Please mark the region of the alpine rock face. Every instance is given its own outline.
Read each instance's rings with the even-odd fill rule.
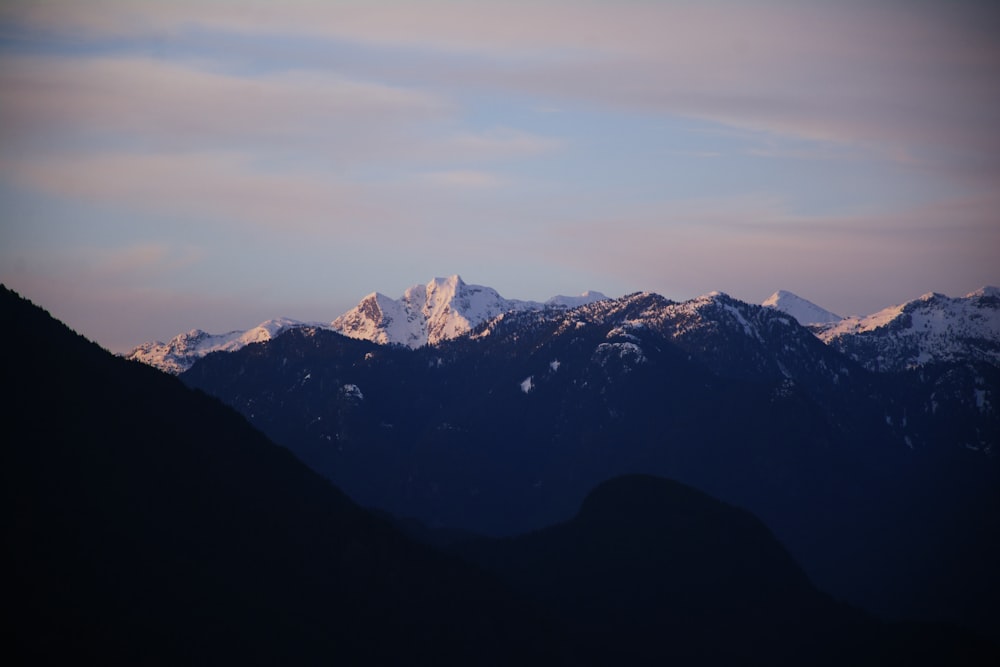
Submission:
[[[924,366],[931,363],[962,361],[978,361],[1000,366],[1000,288],[987,286],[960,298],[951,298],[938,293],[928,293],[915,300],[888,308],[868,316],[847,318],[819,329],[817,334],[821,340],[873,371],[889,372]]]
[[[381,344],[399,344],[414,348],[429,344],[433,345],[465,333],[482,323],[508,312],[573,307],[607,298],[599,292],[587,292],[578,297],[557,296],[544,303],[506,299],[490,287],[466,284],[457,274],[446,278],[436,278],[424,285],[416,285],[406,290],[401,299],[395,300],[379,293],[373,293],[365,297],[357,306],[333,321],[330,328],[347,336],[371,341]]]

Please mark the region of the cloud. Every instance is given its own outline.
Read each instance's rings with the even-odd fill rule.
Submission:
[[[496,187],[502,184],[503,180],[495,174],[488,172],[472,170],[454,170],[450,171],[428,172],[418,176],[418,181],[432,185],[450,188],[471,188],[475,189]]]
[[[388,50],[397,57],[360,62],[327,59],[344,70],[409,84],[393,86],[322,74],[256,80],[142,64],[87,63],[75,70],[62,63],[58,89],[72,89],[72,82],[125,82],[106,96],[95,90],[72,105],[49,104],[44,89],[14,96],[22,118],[42,117],[67,107],[95,113],[119,123],[159,127],[193,137],[221,137],[254,129],[283,139],[326,115],[330,133],[349,143],[350,132],[338,132],[338,119],[366,116],[358,131],[371,126],[369,113],[441,113],[448,103],[425,90],[501,90],[525,92],[561,109],[573,102],[644,113],[688,116],[757,131],[877,149],[887,159],[978,173],[1000,174],[1000,139],[993,113],[1000,104],[1000,52],[987,20],[996,16],[967,3],[904,5],[895,2],[853,3],[626,2],[359,2],[199,2],[143,3],[96,0],[85,5],[76,2],[12,3],[3,14],[9,24],[61,34],[145,38],[183,35],[195,29],[259,37],[301,35]],[[44,88],[45,70],[33,75],[36,87]],[[125,101],[113,91],[121,89],[136,91]],[[373,145],[378,132],[365,137]]]
[[[374,224],[386,217],[386,211],[364,187],[310,172],[269,171],[258,167],[252,157],[236,153],[107,154],[43,157],[0,164],[0,172],[19,185],[53,196],[121,206],[138,212],[167,213],[191,217],[217,217],[242,224],[254,224],[290,232],[298,231],[315,232],[333,227],[345,232],[358,223]]]
[[[48,134],[115,138],[142,142],[145,146],[183,148],[231,145],[248,141],[277,147],[309,143],[329,149],[371,140],[399,124],[446,114],[448,104],[438,97],[425,92],[352,79],[331,73],[297,72],[255,76],[220,73],[195,64],[170,62],[136,57],[62,57],[24,56],[7,58],[0,69],[0,86],[6,98],[0,110],[4,144],[19,143]]]
[[[255,154],[257,163],[350,171],[367,164],[392,163],[396,165],[492,161],[534,156],[558,150],[562,144],[557,140],[509,127],[470,129],[461,125],[454,102],[440,94],[327,72],[293,70],[261,74],[222,72],[203,62],[175,62],[130,56],[102,57],[13,56],[0,61],[0,90],[4,90],[4,104],[0,106],[0,145],[8,155],[58,153],[94,154],[99,164],[108,145],[150,155],[149,161],[163,162],[167,153],[179,161],[203,152]],[[195,172],[206,167],[193,165]]]
[[[544,137],[513,129],[499,127],[476,133],[462,132],[447,138],[447,145],[459,154],[484,159],[495,159],[507,157],[536,155],[552,152],[562,147],[565,143],[555,138]]]

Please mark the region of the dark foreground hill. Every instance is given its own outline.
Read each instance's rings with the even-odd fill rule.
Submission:
[[[941,626],[882,625],[817,591],[766,527],[754,516],[679,483],[646,475],[627,475],[605,482],[587,496],[578,514],[570,521],[515,538],[474,540],[455,545],[452,550],[494,572],[558,616],[575,633],[573,641],[601,664],[804,665],[987,664],[990,656],[1000,657],[989,645],[966,634]]]
[[[489,575],[404,538],[388,522],[365,511],[283,449],[273,445],[232,410],[152,368],[119,359],[73,333],[5,288],[0,296],[2,349],[19,351],[3,363],[8,397],[2,404],[5,583],[3,596],[14,650],[27,665],[68,661],[101,664],[512,664],[529,658],[559,663],[560,637]]]
[[[410,541],[388,521],[358,507],[332,485],[265,438],[231,409],[153,369],[112,357],[4,288],[0,292],[0,344],[12,354],[4,367],[10,396],[2,404],[5,581],[6,653],[18,664],[542,664],[605,665],[673,660],[673,664],[994,664],[997,651],[971,635],[939,627],[914,629],[880,624],[832,602],[816,590],[757,519],[689,488],[651,477],[627,477],[609,482],[588,497],[576,520],[517,539],[469,543],[448,555]]]

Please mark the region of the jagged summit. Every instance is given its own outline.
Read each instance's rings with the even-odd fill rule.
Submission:
[[[816,325],[826,325],[840,322],[843,318],[791,292],[784,290],[778,290],[760,305],[767,307],[774,308],[794,317],[799,323],[805,326]]]
[[[398,301],[379,294],[369,295],[357,306],[333,321],[330,328],[347,336],[370,340],[383,344],[400,344],[415,348],[427,344],[432,345],[468,332],[480,324],[507,312],[576,307],[607,298],[602,293],[589,291],[575,297],[557,296],[544,303],[503,298],[494,288],[465,283],[458,274],[443,278],[435,278],[423,285],[415,285],[406,290]]]

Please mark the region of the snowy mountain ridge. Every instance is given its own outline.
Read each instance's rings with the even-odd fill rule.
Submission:
[[[139,361],[173,374],[178,374],[188,369],[198,359],[212,352],[221,351],[229,352],[237,350],[249,344],[263,342],[271,339],[288,329],[314,325],[289,318],[282,317],[266,321],[246,331],[236,330],[221,334],[211,334],[199,329],[194,329],[185,333],[179,334],[166,343],[157,341],[140,344],[125,356],[129,359]]]
[[[680,344],[692,334],[730,329],[762,344],[774,326],[803,325],[823,342],[873,371],[898,371],[940,361],[983,361],[1000,366],[1000,288],[987,286],[958,299],[935,293],[861,317],[842,318],[788,291],[779,290],[757,307],[717,291],[680,303],[646,291],[611,300],[599,292],[586,292],[578,296],[558,296],[543,302],[506,299],[493,288],[465,283],[458,274],[409,287],[398,300],[375,291],[362,299],[357,305],[328,324],[307,323],[287,318],[272,319],[249,330],[215,335],[196,329],[174,337],[168,343],[152,342],[138,346],[126,356],[175,374],[183,372],[204,356],[215,351],[234,351],[251,343],[267,341],[290,328],[309,326],[332,330],[352,338],[416,348],[440,343],[472,332],[474,337],[487,336],[506,314],[537,313],[565,318],[563,325],[576,327],[620,317],[622,334],[633,335],[644,326],[658,329]],[[758,352],[752,353],[759,365],[769,365]]]
[[[871,370],[884,372],[904,370],[931,363],[962,360],[983,361],[1000,366],[1000,288],[988,285],[957,299],[933,292],[925,294],[917,299],[893,306],[864,317],[850,317],[818,330],[817,335],[821,340],[858,361]]]

